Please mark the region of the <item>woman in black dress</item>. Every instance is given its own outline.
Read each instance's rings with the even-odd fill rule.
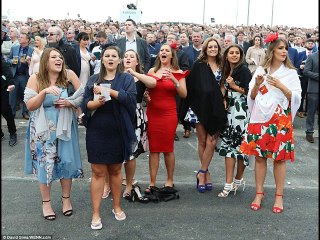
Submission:
[[[183,116],[186,116],[185,120],[194,123],[196,128],[198,141],[198,152],[200,164],[200,168],[196,176],[198,192],[202,193],[212,190],[212,185],[208,169],[210,163],[213,156],[219,133],[222,131],[227,119],[222,96],[217,78],[220,78],[221,54],[221,48],[217,40],[213,38],[207,38],[202,46],[202,50],[197,61],[193,65],[189,74],[186,79],[187,90],[188,94],[186,100],[185,110],[189,108],[187,116],[183,112]]]
[[[145,113],[142,107],[142,101],[144,93],[147,88],[154,88],[156,85],[156,79],[152,77],[145,75],[141,69],[141,65],[138,54],[133,49],[125,51],[123,61],[124,70],[129,73],[133,76],[135,81],[137,92],[137,97],[136,114],[134,123],[136,138],[137,136],[138,143],[135,148],[133,153],[130,158],[126,160],[124,164],[126,177],[126,187],[123,193],[123,197],[128,200],[131,201],[133,197],[132,192],[132,184],[135,171],[136,163],[135,159],[142,153],[146,152],[147,148],[147,122],[146,118]],[[144,198],[141,197],[136,200],[140,201],[144,201]],[[133,190],[138,191],[136,188]]]
[[[86,137],[86,144],[88,160],[91,164],[91,171],[92,171],[90,188],[92,205],[92,216],[91,229],[101,229],[102,225],[99,211],[104,185],[106,172],[109,173],[110,186],[113,200],[113,207],[112,211],[117,220],[125,220],[126,216],[120,207],[121,178],[121,167],[124,160],[129,158],[132,153],[136,143],[136,137],[134,132],[133,123],[136,106],[136,87],[133,77],[129,74],[120,71],[120,60],[119,49],[114,46],[109,46],[101,53],[101,66],[100,73],[90,77],[85,88],[84,100],[82,104],[82,110],[85,115],[83,120],[84,124],[87,128]],[[101,84],[110,84],[112,87],[105,87]]]

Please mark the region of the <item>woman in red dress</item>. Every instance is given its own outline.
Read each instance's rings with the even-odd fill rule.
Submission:
[[[149,158],[149,167],[150,181],[149,186],[155,186],[157,173],[159,165],[159,157],[161,152],[163,153],[167,172],[167,178],[164,187],[171,188],[173,187],[173,177],[175,162],[174,151],[174,137],[178,119],[177,120],[175,95],[178,94],[181,98],[185,98],[187,94],[185,79],[187,72],[183,72],[179,68],[175,50],[169,44],[163,44],[161,47],[155,62],[155,67],[149,70],[148,75],[153,76],[157,81],[156,87],[149,90],[150,100],[147,107],[148,128],[147,132],[148,136],[150,153]],[[149,192],[148,187],[145,192]]]
[[[250,206],[252,210],[256,211],[260,209],[262,199],[264,196],[264,183],[267,170],[267,158],[273,159],[273,173],[276,187],[274,204],[271,210],[275,213],[281,213],[283,210],[283,192],[286,167],[286,160],[294,161],[293,119],[300,105],[301,97],[301,88],[297,72],[291,63],[288,57],[288,44],[286,40],[279,38],[277,34],[271,34],[264,42],[270,42],[268,47],[263,65],[257,68],[253,77],[249,85],[249,91],[247,97],[250,114],[250,120],[245,133],[240,149],[242,153],[255,156],[255,180],[256,194],[254,199]]]

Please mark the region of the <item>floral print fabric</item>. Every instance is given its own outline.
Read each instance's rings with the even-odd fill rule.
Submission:
[[[275,160],[289,160],[294,161],[294,147],[293,130],[291,114],[291,109],[284,110],[279,105],[272,117],[268,122],[264,123],[249,123],[245,134],[244,135],[243,141],[240,147],[240,151],[245,154],[258,156],[266,158],[271,158]]]

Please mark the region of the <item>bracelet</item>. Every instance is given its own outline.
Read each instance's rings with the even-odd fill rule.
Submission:
[[[289,89],[284,95],[287,96],[287,94],[291,92]]]

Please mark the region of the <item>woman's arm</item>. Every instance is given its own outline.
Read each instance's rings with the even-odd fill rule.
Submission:
[[[75,72],[69,69],[65,70],[67,71],[67,75],[68,79],[72,84],[75,90],[77,90],[80,86],[81,83],[78,77],[75,73]]]
[[[259,88],[261,84],[264,80],[264,79],[263,75],[259,74],[258,74],[255,79],[255,83],[251,91],[250,97],[252,100],[256,100],[255,99],[257,95],[259,90]]]
[[[33,111],[39,108],[43,102],[43,101],[45,98],[46,94],[52,94],[57,96],[60,94],[60,90],[55,86],[51,86],[42,90],[39,93],[38,90],[38,86],[36,74],[32,74],[28,80],[27,85],[26,87],[31,89],[38,93],[37,95],[31,98],[26,102],[26,106],[29,111]]]
[[[141,74],[132,70],[130,67],[127,71],[128,72],[133,76],[135,77],[144,83],[144,85],[148,88],[154,88],[156,85],[156,79],[152,77],[148,76],[144,74]]]
[[[186,98],[187,94],[186,82],[185,78],[183,78],[178,81],[177,82],[175,85],[175,87],[179,96],[179,97],[184,98]]]

